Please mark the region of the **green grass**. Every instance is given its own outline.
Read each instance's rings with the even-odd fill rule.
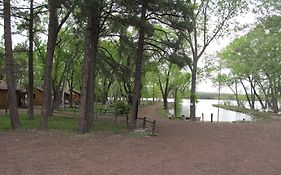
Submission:
[[[64,107],[66,108],[60,108],[56,111],[62,111],[71,112],[75,113],[74,112],[78,113],[80,109],[79,108],[71,107],[73,108],[69,107]]]
[[[141,101],[141,102],[140,106],[143,107],[155,104],[157,102],[153,101]]]
[[[73,133],[77,132],[78,124],[78,118],[70,117],[65,117],[53,116],[48,118],[48,129],[57,130]],[[126,127],[125,124],[116,123],[118,124],[113,123],[113,121],[107,121],[100,119],[94,121],[93,131],[98,131],[110,133],[116,133],[126,131]],[[37,114],[33,120],[29,120],[26,114],[22,114],[21,113],[20,118],[21,125],[23,129],[35,129],[39,128],[40,119],[38,114]],[[0,116],[0,132],[3,132],[11,130],[10,123],[10,119],[7,115],[4,115]]]
[[[164,109],[163,105],[161,105],[161,107],[159,109],[159,115],[162,117],[167,118],[169,116],[169,112],[168,111]]]
[[[271,113],[261,112],[258,110],[253,110],[237,106],[227,105],[212,105],[215,107],[219,107],[224,109],[233,111],[242,113],[247,114],[252,116],[255,121],[263,121],[272,119],[272,115],[274,114]]]

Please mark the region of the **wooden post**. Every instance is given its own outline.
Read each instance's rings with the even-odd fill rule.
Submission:
[[[202,113],[202,122],[204,122],[204,113]]]
[[[139,100],[135,101],[137,102],[136,106],[137,105],[135,113],[136,119],[137,121],[138,115],[138,110],[139,104]]]
[[[213,113],[211,113],[211,122],[213,122]]]
[[[127,113],[126,118],[126,126],[129,126],[129,117]]]
[[[156,121],[154,119],[152,129],[152,136],[154,136],[155,128]]]
[[[141,128],[145,129],[146,123],[146,117],[144,117],[143,120],[143,127]]]

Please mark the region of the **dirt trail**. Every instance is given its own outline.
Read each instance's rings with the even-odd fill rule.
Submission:
[[[31,131],[0,133],[0,174],[6,175],[31,174],[42,175],[46,174],[71,175],[120,175],[186,175],[270,175],[281,175],[281,121],[261,123],[241,123],[234,124],[222,123],[224,124],[177,121],[174,121],[162,118],[158,116],[159,104],[140,109],[140,116],[157,120],[156,127],[156,132],[159,136],[151,137],[141,137],[124,134],[114,135],[102,133],[94,133],[83,135],[69,134],[65,134],[53,131],[44,132],[38,131]]]

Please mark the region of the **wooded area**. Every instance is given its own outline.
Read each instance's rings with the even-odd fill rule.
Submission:
[[[238,106],[244,105],[239,98],[238,86],[243,87],[251,109],[255,109],[255,101],[258,100],[264,109],[269,108],[278,113],[278,102],[281,94],[280,47],[280,8],[277,2],[273,0],[256,1],[242,0],[233,0],[227,1],[215,0],[199,1],[179,0],[175,1],[165,0],[82,0],[55,0],[41,1],[25,0],[17,1],[3,0],[0,7],[4,13],[0,14],[4,21],[4,44],[0,49],[0,56],[6,60],[0,59],[0,79],[7,81],[9,106],[12,128],[16,129],[20,127],[20,122],[17,107],[16,84],[21,84],[26,87],[28,96],[27,102],[29,119],[34,118],[35,88],[42,88],[42,103],[40,123],[40,129],[48,129],[48,117],[52,115],[53,109],[57,109],[66,103],[64,99],[66,88],[68,92],[67,104],[71,107],[75,104],[79,105],[79,133],[87,133],[92,129],[95,105],[97,102],[103,104],[115,102],[121,99],[125,100],[130,109],[129,126],[131,130],[135,129],[139,105],[141,97],[162,98],[164,103],[164,109],[168,109],[168,97],[173,97],[177,101],[178,94],[189,94],[190,102],[190,119],[195,119],[196,102],[197,98],[196,91],[198,80],[206,70],[198,65],[201,59],[208,56],[206,52],[216,39],[224,37],[237,29],[242,30],[240,25],[235,23],[236,18],[248,12],[259,8],[260,12],[254,12],[262,15],[248,33],[236,39],[218,54],[220,64],[207,66],[208,74],[212,74],[212,78],[215,83],[231,88],[236,97]],[[12,45],[12,33],[20,35],[26,41]],[[225,68],[230,72],[226,74],[218,71]],[[72,95],[78,92],[79,96],[78,100]],[[263,14],[264,10],[272,13]]]

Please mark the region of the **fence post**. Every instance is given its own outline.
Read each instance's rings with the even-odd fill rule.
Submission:
[[[211,122],[213,122],[213,113],[211,113]]]
[[[152,136],[154,136],[155,127],[156,121],[154,119],[152,129]]]
[[[204,113],[202,113],[202,122],[204,122]]]
[[[126,118],[126,126],[129,126],[129,117],[127,113]]]
[[[146,123],[146,117],[144,117],[143,120],[143,127],[141,128],[145,129]]]

